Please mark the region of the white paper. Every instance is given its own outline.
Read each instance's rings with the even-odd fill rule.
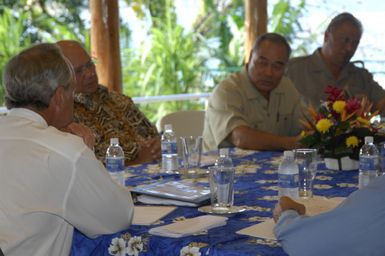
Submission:
[[[297,201],[305,205],[306,209],[306,215],[311,216],[317,215],[335,208],[337,206],[345,199],[341,197],[330,198],[330,199],[323,197],[316,196],[312,198],[307,200],[299,200]],[[274,220],[272,218],[260,223],[243,229],[236,232],[237,234],[241,234],[246,235],[268,239],[276,239],[273,231],[275,224]]]
[[[190,235],[196,234],[201,232],[212,228],[221,226],[226,225],[228,217],[208,215],[201,216],[180,221],[167,225],[161,226],[154,228],[150,229],[149,232],[151,234],[160,236],[177,238]]]
[[[134,225],[151,225],[171,212],[176,209],[176,207],[166,206],[135,206],[134,211],[134,215],[132,223]]]

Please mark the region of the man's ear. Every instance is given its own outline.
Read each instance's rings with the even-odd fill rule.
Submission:
[[[63,103],[64,99],[64,88],[62,86],[58,86],[55,91],[50,101],[50,105],[57,113],[59,109],[60,109]],[[51,105],[52,103],[52,107]]]

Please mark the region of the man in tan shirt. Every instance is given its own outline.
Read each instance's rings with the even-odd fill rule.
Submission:
[[[240,72],[233,74],[221,82],[214,90],[210,98],[206,114],[203,134],[205,150],[211,150],[223,147],[235,146],[240,148],[258,150],[269,150],[292,149],[298,146],[298,135],[301,129],[299,121],[302,111],[299,94],[290,80],[283,76],[284,72],[291,50],[286,40],[280,34],[268,33],[258,37],[250,54],[250,61]]]

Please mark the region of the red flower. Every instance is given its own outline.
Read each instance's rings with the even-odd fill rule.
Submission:
[[[329,85],[325,88],[324,92],[328,95],[327,97],[327,101],[329,101],[333,102],[337,100],[344,100],[343,90]]]
[[[347,100],[346,106],[345,108],[348,114],[350,114],[359,109],[360,109],[361,105],[361,103],[357,98],[353,98],[353,97]]]

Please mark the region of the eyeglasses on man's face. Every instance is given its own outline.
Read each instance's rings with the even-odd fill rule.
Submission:
[[[95,61],[92,59],[91,58],[88,62],[83,65],[80,66],[75,68],[74,69],[76,75],[80,75],[84,73],[85,71],[90,69],[94,67],[95,67]]]

